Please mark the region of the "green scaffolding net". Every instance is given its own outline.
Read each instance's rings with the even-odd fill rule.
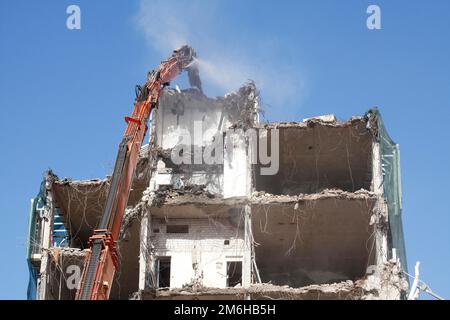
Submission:
[[[380,112],[375,108],[368,111],[366,115],[369,120],[369,124],[374,132],[380,145],[380,153],[382,165],[383,185],[384,197],[387,203],[388,208],[389,228],[388,238],[393,248],[395,248],[403,269],[407,272],[407,265],[406,252],[402,222],[402,192],[400,166],[400,154],[399,145],[394,142],[390,137],[385,127]]]

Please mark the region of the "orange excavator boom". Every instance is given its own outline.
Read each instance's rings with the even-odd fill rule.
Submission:
[[[137,163],[139,152],[147,130],[147,124],[152,110],[156,107],[163,88],[179,75],[184,70],[188,71],[191,85],[202,91],[200,79],[195,64],[196,52],[189,46],[185,45],[174,51],[168,60],[162,61],[159,67],[148,74],[148,78],[145,84],[137,87],[133,113],[125,119],[127,126],[124,136],[120,144],[105,205],[100,223],[89,240],[90,249],[86,257],[79,290],[76,295],[76,300],[107,300],[111,290],[115,272],[119,265],[119,261],[116,243],[118,239],[123,216],[127,204],[133,176]]]

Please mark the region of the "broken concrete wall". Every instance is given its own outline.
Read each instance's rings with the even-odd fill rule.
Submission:
[[[161,187],[170,187],[176,189],[195,186],[203,186],[211,193],[223,195],[230,197],[247,195],[250,189],[250,171],[247,165],[241,165],[247,163],[246,146],[245,140],[239,135],[231,134],[227,137],[229,128],[238,126],[242,128],[247,128],[253,126],[257,118],[258,106],[258,93],[253,83],[249,83],[237,91],[216,99],[207,98],[196,90],[179,91],[172,89],[165,90],[160,100],[158,109],[152,125],[153,139],[152,145],[154,150],[159,150],[155,162],[155,171],[152,177],[150,186],[155,190]],[[227,141],[234,141],[232,145],[226,148]],[[241,183],[235,183],[239,178]]]
[[[155,145],[163,149],[171,149],[180,144],[203,146],[211,142],[218,133],[220,134],[233,125],[250,126],[254,124],[258,110],[258,93],[254,84],[250,82],[235,92],[230,93],[225,96],[214,99],[209,98],[201,94],[196,90],[186,90],[180,91],[173,89],[165,89],[159,101],[158,111],[154,120],[157,124],[155,135]],[[197,123],[201,127],[196,127]],[[198,128],[200,132],[195,132]]]
[[[409,288],[408,280],[400,260],[391,259],[391,260],[385,262],[377,265],[373,268],[372,273],[357,282],[357,285],[368,293],[363,298],[369,300],[373,299],[388,300],[396,300],[405,299]]]
[[[151,190],[157,190],[167,188],[171,188],[181,190],[187,188],[196,188],[200,187],[212,194],[222,194],[223,190],[223,165],[174,165],[168,157],[158,159],[150,184]]]
[[[231,125],[227,113],[222,104],[215,100],[200,94],[196,91],[185,91],[181,92],[171,89],[166,89],[160,99],[158,111],[154,120],[157,124],[156,137],[156,145],[163,149],[171,149],[180,144],[199,146],[204,146],[212,141],[215,136]]]

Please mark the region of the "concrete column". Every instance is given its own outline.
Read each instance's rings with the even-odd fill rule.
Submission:
[[[251,224],[251,208],[249,204],[245,205],[244,218],[244,246],[243,261],[242,268],[243,266],[242,279],[242,285],[245,289],[251,285],[252,255],[252,247]]]
[[[372,191],[378,195],[382,196],[383,194],[383,184],[382,165],[381,158],[380,143],[375,141],[372,144],[372,186],[371,184]]]
[[[372,191],[376,194],[377,198],[375,206],[376,213],[380,215],[380,219],[388,222],[388,214],[387,207],[386,203],[384,199],[383,176],[382,171],[382,163],[380,147],[380,143],[375,141],[372,144]],[[376,257],[376,261],[377,265],[386,262],[388,259],[387,228],[384,228],[379,224],[375,224],[375,239]]]
[[[47,289],[48,279],[49,281],[47,272],[50,261],[49,253],[49,249],[51,246],[52,231],[53,215],[53,196],[51,190],[51,182],[47,181],[46,190],[47,188],[47,203],[44,209],[44,212],[42,220],[42,234],[41,251],[42,255],[40,269],[40,275],[38,283],[37,294],[37,300],[46,300],[48,297],[48,291]]]
[[[223,198],[242,197],[246,197],[249,191],[250,182],[248,180],[250,176],[248,168],[248,163],[247,152],[244,133],[242,129],[239,129],[235,131],[228,130],[225,137],[224,154],[224,163],[223,186]]]
[[[150,211],[147,209],[141,221],[140,242],[139,270],[139,290],[145,290],[146,288],[148,269],[147,271],[149,257],[150,253],[149,247],[151,244],[149,240],[150,233],[151,227],[151,218]]]

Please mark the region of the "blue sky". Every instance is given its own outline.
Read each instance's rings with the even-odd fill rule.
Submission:
[[[450,155],[448,121],[450,117],[450,18],[450,2],[445,0],[423,1],[339,0],[305,1],[137,1],[33,1],[0,1],[0,124],[2,156],[0,160],[0,205],[2,254],[0,260],[0,299],[25,299],[28,276],[25,260],[28,216],[30,199],[36,195],[44,171],[51,167],[59,176],[79,179],[103,177],[111,171],[117,147],[125,127],[123,116],[131,112],[135,84],[143,82],[147,71],[155,67],[177,44],[188,42],[196,48],[204,64],[202,77],[208,96],[220,95],[237,88],[248,79],[254,79],[260,88],[268,120],[299,120],[310,116],[332,113],[343,119],[362,114],[371,107],[379,106],[391,137],[400,144],[404,203],[404,225],[409,266],[420,260],[422,279],[441,295],[450,299],[450,210],[447,204]],[[367,30],[366,25],[368,4],[379,4],[382,15],[382,30]],[[68,30],[66,9],[71,3],[81,7],[81,30]],[[177,83],[186,85],[183,76]]]

